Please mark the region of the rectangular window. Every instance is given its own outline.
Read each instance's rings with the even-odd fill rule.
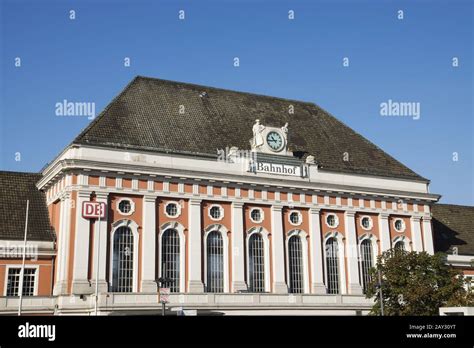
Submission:
[[[8,271],[6,296],[19,296],[20,278],[21,268],[9,268]],[[35,285],[36,279],[36,268],[25,268],[23,278],[23,296],[34,296]]]

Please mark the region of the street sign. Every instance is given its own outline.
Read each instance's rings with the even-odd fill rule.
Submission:
[[[160,302],[163,303],[167,303],[169,302],[170,288],[160,288]]]
[[[86,201],[87,202],[83,202],[82,210],[82,214],[83,218],[88,219],[105,218],[106,206],[106,204],[102,202],[98,202]]]

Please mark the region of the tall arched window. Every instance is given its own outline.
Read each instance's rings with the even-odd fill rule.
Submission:
[[[361,267],[362,278],[363,286],[363,290],[366,294],[367,287],[370,281],[370,270],[373,266],[373,255],[372,244],[369,239],[364,239],[361,243],[360,247],[361,257],[360,261]]]
[[[339,281],[339,270],[338,243],[335,238],[332,237],[327,240],[326,245],[326,261],[327,283],[328,294],[339,294],[340,290]]]
[[[221,234],[217,231],[213,231],[208,234],[207,239],[207,275],[206,290],[209,292],[224,292],[224,269],[223,246],[223,239]]]
[[[133,265],[134,255],[134,239],[132,231],[129,227],[120,227],[114,232],[113,243],[112,290],[114,292],[133,292],[133,273],[134,269]]]
[[[250,236],[249,241],[249,290],[252,292],[265,292],[265,268],[264,261],[265,263],[264,252],[264,242],[261,235],[259,233],[255,233]]]
[[[302,245],[301,240],[299,236],[292,236],[288,241],[288,246],[289,280],[289,293],[304,293],[303,265],[303,258]]]
[[[401,240],[397,241],[394,245],[394,249],[399,250],[400,250],[404,251],[405,249],[405,244],[403,240]]]
[[[162,285],[166,287],[169,287],[171,292],[180,292],[180,240],[178,232],[174,229],[167,229],[162,236],[162,245],[161,256],[162,260],[161,267],[161,276],[170,280],[168,283]]]

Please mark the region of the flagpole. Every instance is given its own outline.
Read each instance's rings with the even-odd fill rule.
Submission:
[[[23,291],[23,281],[25,265],[26,254],[27,236],[28,217],[29,211],[29,200],[27,200],[26,212],[25,225],[24,237],[23,254],[22,265],[20,274],[19,287],[19,299],[18,316],[21,316],[22,305]]]

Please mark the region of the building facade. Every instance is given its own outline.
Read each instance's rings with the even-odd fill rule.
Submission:
[[[382,251],[394,248],[434,253],[432,210],[440,196],[429,192],[429,182],[388,155],[314,104],[148,78],[136,77],[81,134],[37,175],[3,174],[3,186],[10,185],[9,193],[27,185],[15,197],[36,197],[31,211],[37,219],[48,218],[48,223],[35,221],[29,228],[28,244],[38,257],[28,257],[23,282],[23,308],[24,312],[50,314],[92,314],[96,305],[95,288],[99,293],[97,304],[99,314],[161,313],[157,287],[170,288],[168,308],[196,309],[198,314],[220,315],[285,314],[311,315],[320,314],[356,315],[368,313],[374,301],[363,294],[369,271]],[[8,254],[14,246],[19,249],[24,223],[8,226],[2,222],[3,257],[0,261],[0,288],[5,292],[0,299],[0,313],[15,313],[17,309],[21,258]],[[89,201],[105,203],[106,219],[84,219],[83,205]],[[17,222],[24,218],[24,200],[19,200]],[[6,220],[12,208],[6,202],[2,220]],[[11,184],[21,176],[23,183]],[[18,231],[9,236],[6,229]]]

